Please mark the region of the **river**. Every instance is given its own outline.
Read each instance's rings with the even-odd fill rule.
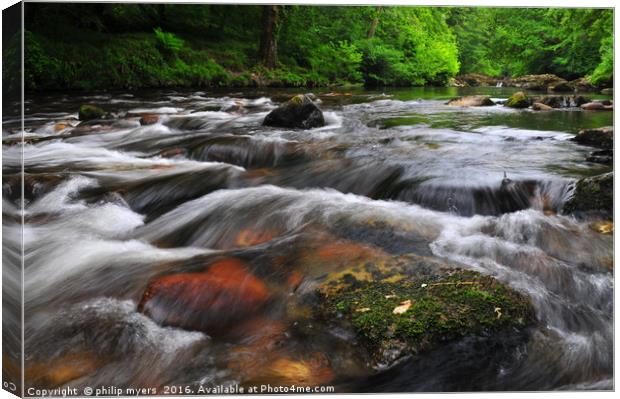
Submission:
[[[609,167],[584,161],[591,149],[568,140],[582,128],[612,125],[612,113],[562,109],[543,113],[500,106],[463,108],[444,105],[447,99],[461,94],[487,94],[496,100],[508,98],[515,88],[416,88],[332,93],[316,90],[327,126],[308,130],[288,130],[261,126],[266,114],[296,91],[282,90],[173,91],[169,90],[108,93],[57,93],[29,96],[26,103],[24,161],[25,341],[26,387],[86,386],[151,387],[232,384],[260,381],[276,385],[295,381],[335,386],[336,392],[602,389],[613,389],[613,238],[590,229],[591,221],[560,214],[575,179],[609,171]],[[448,343],[432,353],[410,358],[385,371],[359,363],[347,337],[336,331],[316,331],[300,322],[302,308],[274,270],[276,263],[297,270],[302,285],[319,273],[300,268],[299,256],[320,243],[343,239],[393,254],[417,253],[443,259],[494,277],[531,298],[538,321],[528,341],[502,353],[500,359],[475,359],[474,342]],[[162,273],[191,270],[214,258],[232,254],[248,261],[253,272],[263,278],[276,299],[262,319],[236,326],[219,336],[159,324],[137,309],[148,282]],[[19,118],[3,119],[3,217],[5,278],[19,267],[20,169]],[[114,116],[105,122],[77,125],[77,108],[83,103],[96,103]],[[144,113],[159,115],[156,123],[142,126],[138,119]]]

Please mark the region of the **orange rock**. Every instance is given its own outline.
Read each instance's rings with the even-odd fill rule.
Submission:
[[[194,330],[198,330],[213,334],[225,332],[230,325],[251,314],[255,314],[266,304],[271,295],[263,282],[248,271],[243,262],[233,257],[215,262],[206,272],[174,274],[157,278],[150,282],[137,309],[159,323]]]
[[[157,123],[159,120],[159,116],[155,114],[141,114],[140,123],[142,125],[151,125]]]
[[[162,152],[158,154],[162,157],[166,158],[170,158],[175,157],[181,155],[185,155],[187,152],[187,150],[183,148],[173,148],[171,149],[162,151]]]
[[[306,386],[328,384],[335,376],[326,356],[321,353],[315,353],[300,359],[293,358],[282,350],[267,350],[254,346],[242,346],[231,349],[231,359],[228,364],[228,368],[238,372],[245,383],[267,383],[281,385],[289,385],[293,384]]]
[[[373,258],[379,255],[380,252],[366,246],[354,242],[337,241],[329,243],[320,246],[316,251],[316,256],[322,261],[326,262],[345,263],[369,258]]]
[[[234,246],[237,247],[245,247],[252,246],[264,243],[269,241],[279,234],[274,230],[261,231],[257,231],[252,229],[244,229],[239,233],[235,239]]]
[[[90,352],[80,352],[67,355],[48,361],[34,364],[26,368],[25,373],[25,378],[28,382],[41,384],[47,386],[55,387],[91,373],[97,370],[103,363],[103,361]]]
[[[57,132],[61,131],[69,127],[69,125],[65,123],[58,123],[54,125],[54,131]]]
[[[297,272],[296,270],[291,273],[287,279],[286,285],[292,290],[294,291],[301,283],[303,281],[304,275],[298,271]]]

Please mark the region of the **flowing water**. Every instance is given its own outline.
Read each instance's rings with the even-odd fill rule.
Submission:
[[[580,128],[612,125],[612,113],[565,109],[539,113],[496,106],[464,108],[446,106],[445,101],[456,94],[483,93],[505,100],[514,90],[500,87],[483,89],[416,89],[317,94],[328,125],[312,130],[288,130],[261,126],[266,114],[293,93],[285,91],[207,92],[160,91],[136,93],[54,94],[29,98],[26,104],[24,160],[25,342],[26,387],[82,386],[161,387],[165,385],[231,384],[258,381],[280,384],[299,382],[336,385],[336,392],[599,389],[613,389],[613,238],[590,229],[591,220],[560,214],[577,178],[608,171],[607,167],[584,161],[591,150],[569,140]],[[492,276],[530,297],[538,320],[527,341],[489,355],[475,339],[449,343],[432,352],[408,359],[386,370],[365,363],[353,336],[309,323],[295,288],[331,270],[305,267],[312,251],[341,243],[340,254],[364,257],[367,250],[438,257]],[[244,320],[229,326],[227,313],[213,316],[225,332],[212,335],[162,324],[137,310],[148,281],[163,274],[193,271],[230,256],[240,259],[269,288],[270,306],[259,312],[242,310]],[[20,135],[18,118],[7,116],[3,122],[3,259],[5,280],[18,269],[20,245]],[[77,109],[81,103],[97,103],[114,116],[109,120],[76,125]],[[159,122],[143,127],[138,120],[141,113],[158,114]],[[5,334],[5,342],[18,339]]]

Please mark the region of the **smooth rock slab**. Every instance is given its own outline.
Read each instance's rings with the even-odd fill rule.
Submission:
[[[447,105],[454,106],[492,106],[496,104],[491,100],[489,96],[479,95],[474,95],[472,96],[466,96],[453,99],[447,102]]]

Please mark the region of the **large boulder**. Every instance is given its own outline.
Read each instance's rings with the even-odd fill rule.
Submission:
[[[561,84],[565,84],[567,81],[553,74],[542,74],[540,75],[527,75],[510,79],[504,80],[504,86],[511,87],[517,87],[530,90],[541,90],[545,91],[549,89],[549,87],[555,87]]]
[[[573,195],[564,205],[563,210],[566,213],[587,213],[591,212],[600,213],[607,215],[613,215],[613,171],[602,175],[580,179],[575,184]]]
[[[279,107],[269,113],[263,121],[263,125],[267,126],[308,129],[310,128],[321,127],[325,125],[324,117],[322,112],[314,103],[308,95],[297,95]]]
[[[519,91],[510,96],[506,102],[505,101],[504,106],[510,107],[513,108],[525,108],[529,107],[530,103],[529,99],[524,92],[520,91]]]
[[[484,276],[476,272],[457,268],[438,259],[409,254],[377,262],[371,262],[328,276],[317,290],[320,299],[315,311],[319,319],[328,320],[344,331],[351,330],[360,340],[372,364],[389,367],[405,356],[429,351],[447,343],[474,336],[499,337],[507,331],[514,336],[524,336],[523,332],[534,320],[534,312],[528,299],[524,296],[489,276]]]
[[[574,91],[578,92],[591,91],[596,91],[597,87],[591,84],[586,78],[582,77],[568,82],[568,86],[571,87]]]
[[[106,113],[99,107],[94,105],[88,104],[84,104],[79,107],[78,116],[81,121],[100,119],[104,117]]]
[[[613,126],[608,126],[606,127],[597,128],[589,129],[582,129],[572,140],[578,143],[591,146],[607,149],[613,149]]]
[[[447,105],[454,106],[491,106],[496,104],[491,100],[489,96],[479,95],[474,95],[472,96],[466,96],[453,99],[447,102]]]

